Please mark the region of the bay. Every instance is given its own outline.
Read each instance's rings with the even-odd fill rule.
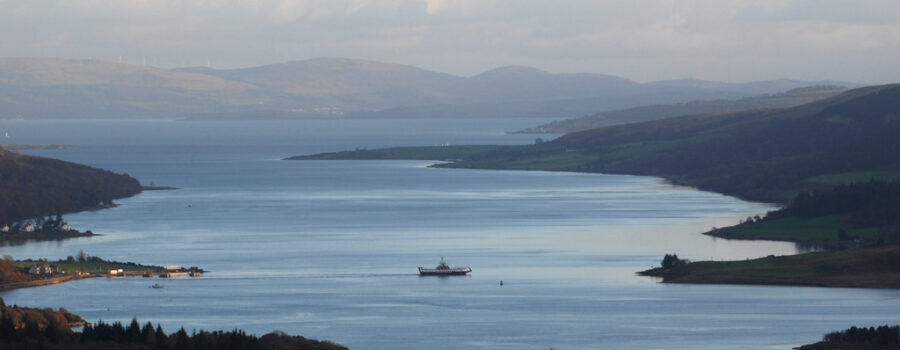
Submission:
[[[117,208],[66,215],[75,228],[94,230],[103,236],[0,247],[0,253],[22,258],[64,258],[81,250],[104,258],[164,265],[199,266],[212,271],[202,277],[165,280],[163,289],[147,288],[156,281],[139,278],[89,280],[0,293],[8,304],[64,307],[90,320],[129,321],[133,317],[161,324],[167,330],[240,328],[259,335],[274,330],[337,342],[355,349],[697,349],[783,349],[818,339],[825,332],[855,325],[894,323],[900,293],[890,290],[733,286],[665,285],[633,273],[658,263],[665,252],[693,259],[739,259],[797,253],[799,248],[786,242],[731,241],[702,236],[699,232],[769,210],[773,207],[668,184],[658,178],[574,173],[432,169],[424,161],[282,161],[287,156],[339,150],[413,145],[526,144],[536,136],[504,134],[540,122],[535,120],[478,120],[371,121],[347,120],[238,122],[135,121],[1,122],[0,132],[10,132],[10,143],[68,144],[67,150],[31,150],[27,153],[63,159],[131,174],[143,182],[183,188],[175,191],[153,191],[117,201]],[[419,278],[415,267],[435,265],[442,256],[452,265],[470,265],[473,275],[457,278]]]

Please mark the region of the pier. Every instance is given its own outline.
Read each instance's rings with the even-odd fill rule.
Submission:
[[[105,275],[110,278],[123,277],[132,277],[141,276],[147,278],[151,278],[155,276],[159,278],[172,278],[182,276],[199,277],[207,271],[195,266],[189,268],[185,268],[181,266],[165,266],[165,269],[153,270],[131,270],[117,269],[109,270],[109,273]]]

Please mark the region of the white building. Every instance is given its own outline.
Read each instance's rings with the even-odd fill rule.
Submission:
[[[24,225],[22,229],[25,232],[34,232],[35,230],[35,225],[32,223],[30,222]]]
[[[8,224],[4,224],[1,228],[0,226],[0,232],[2,232],[6,233],[10,231],[10,226]]]
[[[37,275],[44,274],[52,274],[57,271],[57,270],[56,266],[44,264],[42,265],[32,265],[29,269],[29,274]]]
[[[64,221],[60,224],[59,228],[63,231],[71,231],[72,229],[69,223]]]

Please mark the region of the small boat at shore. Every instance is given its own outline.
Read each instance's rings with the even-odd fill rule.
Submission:
[[[465,275],[473,270],[468,267],[454,267],[452,268],[447,265],[443,257],[442,257],[439,265],[435,268],[431,269],[422,267],[418,267],[419,273],[422,276],[440,276],[461,275]]]

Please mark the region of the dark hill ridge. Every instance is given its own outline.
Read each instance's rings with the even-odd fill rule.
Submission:
[[[355,158],[406,159],[456,159],[461,161],[436,165],[440,167],[572,171],[660,176],[676,183],[759,201],[785,202],[799,191],[826,184],[809,181],[820,176],[836,177],[872,173],[900,173],[900,119],[900,85],[886,85],[854,89],[833,97],[797,107],[687,116],[594,129],[565,135],[553,141],[531,146],[423,147],[336,153],[294,158],[299,159],[351,159]]]
[[[755,92],[755,94],[762,94],[766,93],[774,88],[778,91],[785,91],[804,86],[840,86],[861,87],[861,85],[855,84],[848,85],[844,82],[829,80],[825,80],[810,82],[787,79],[783,79],[755,82],[731,83],[694,79],[683,79],[659,81],[646,83],[649,85],[655,86],[709,88],[724,89],[726,90],[731,89],[748,92]]]
[[[768,94],[734,100],[708,100],[683,103],[643,106],[621,110],[600,112],[578,118],[555,121],[532,128],[526,129],[517,133],[543,133],[562,134],[588,130],[602,127],[661,119],[679,116],[689,115],[743,111],[765,108],[769,109],[791,107],[805,104],[837,95],[848,90],[844,87],[826,85],[799,88],[776,94]]]
[[[749,83],[674,81],[655,83],[640,83],[616,76],[597,74],[554,74],[527,67],[503,67],[470,77],[456,76],[406,65],[342,58],[320,58],[247,68],[223,70],[199,67],[167,69],[91,60],[70,60],[35,58],[0,58],[0,119],[17,118],[135,118],[146,117],[224,119],[294,118],[400,118],[521,117],[566,118],[604,110],[620,109],[643,105],[727,98],[738,98],[777,92],[818,83],[787,81],[768,81]]]
[[[141,186],[137,180],[126,175],[115,174],[108,171],[68,162],[40,157],[23,155],[0,148],[0,225],[39,216],[78,211],[98,207],[99,203],[109,204],[113,199],[134,195],[141,191]]]

